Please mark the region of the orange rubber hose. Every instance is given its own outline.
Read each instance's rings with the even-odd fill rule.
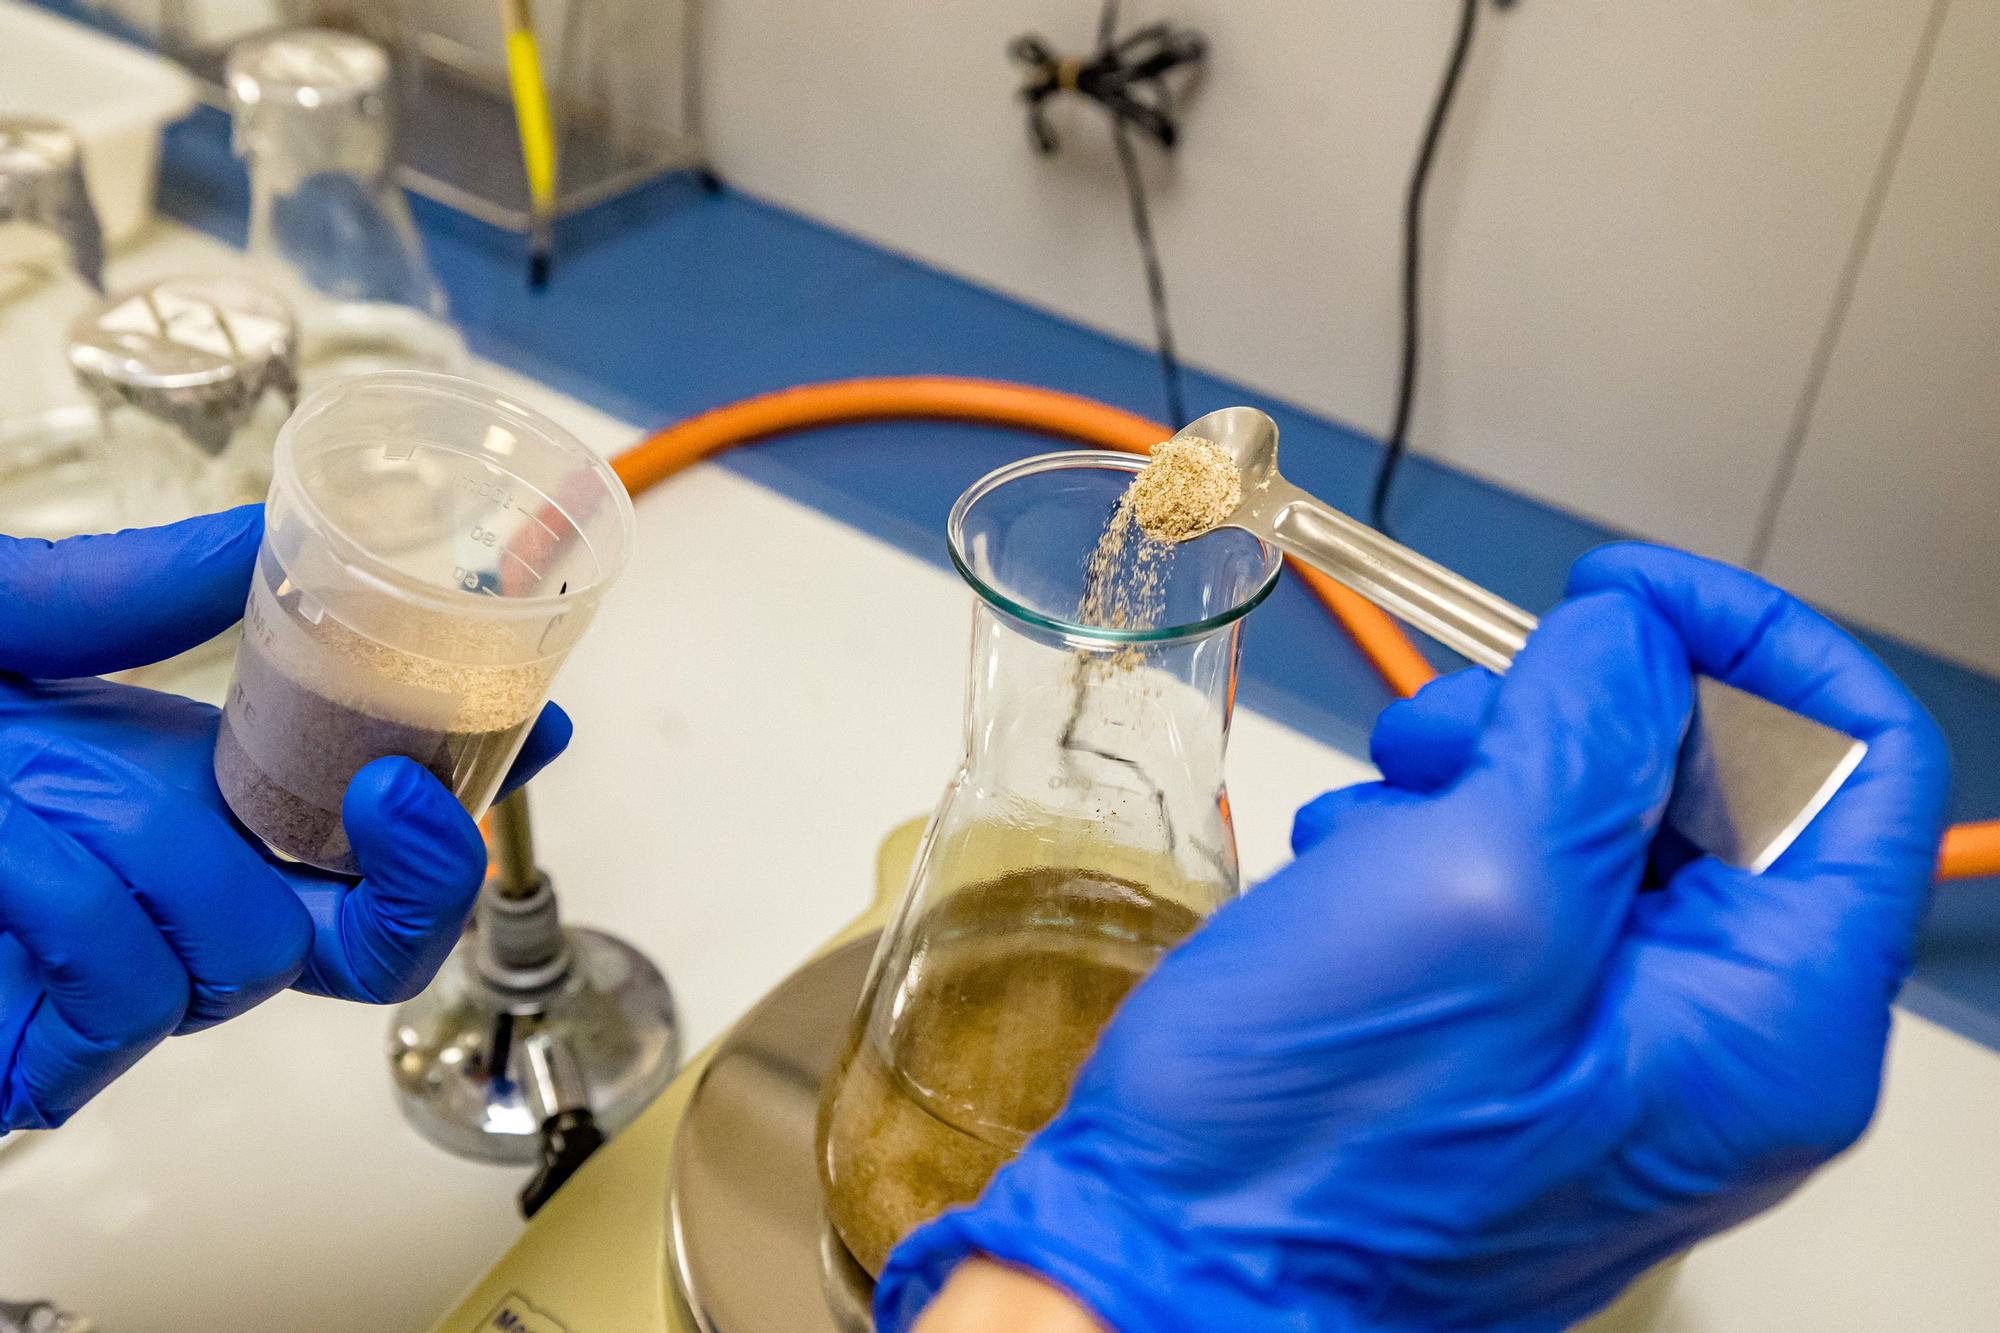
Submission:
[[[1980,822],[1960,824],[1947,829],[1941,847],[1938,876],[1944,880],[2000,876],[2000,819]]]
[[[1172,431],[1156,422],[1097,401],[1048,389],[972,378],[915,376],[856,379],[793,387],[724,405],[659,431],[612,460],[615,471],[634,495],[699,461],[731,447],[797,431],[865,421],[902,420],[952,421],[1001,426],[1126,453],[1144,454]],[[1389,687],[1401,697],[1413,694],[1437,674],[1397,623],[1386,613],[1330,577],[1293,561],[1291,568],[1341,626]],[[1948,879],[2000,875],[2000,820],[1957,826],[1947,831],[1941,850],[1938,877]]]

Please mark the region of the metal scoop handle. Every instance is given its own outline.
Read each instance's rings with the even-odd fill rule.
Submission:
[[[1479,665],[1504,672],[1538,622],[1534,616],[1479,585],[1319,501],[1282,479],[1273,477],[1254,499],[1274,544],[1332,576],[1383,608]]]
[[[1696,680],[1695,708],[1665,822],[1701,850],[1754,873],[1769,867],[1833,795],[1866,753],[1866,743],[1705,675]],[[1504,672],[1536,626],[1537,618],[1495,594],[1310,496],[1273,471],[1247,492],[1231,523],[1258,533],[1476,663]]]

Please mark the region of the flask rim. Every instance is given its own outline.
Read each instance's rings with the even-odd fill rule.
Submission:
[[[1119,628],[1082,623],[1033,607],[999,589],[976,572],[964,549],[966,519],[979,502],[1006,485],[1047,472],[1081,468],[1136,473],[1147,465],[1146,457],[1087,448],[1036,455],[995,469],[969,487],[954,504],[947,522],[948,549],[953,566],[982,601],[1012,620],[1055,634],[1076,645],[1130,646],[1168,644],[1205,637],[1236,622],[1262,602],[1276,585],[1283,557],[1271,544],[1254,537],[1264,558],[1263,572],[1249,592],[1224,609],[1195,621],[1142,629]]]

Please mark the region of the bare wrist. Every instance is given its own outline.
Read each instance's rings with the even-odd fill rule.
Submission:
[[[1050,1281],[1027,1270],[1011,1267],[981,1256],[971,1257],[959,1265],[917,1322],[912,1333],[1108,1333],[1107,1329],[1081,1303]]]

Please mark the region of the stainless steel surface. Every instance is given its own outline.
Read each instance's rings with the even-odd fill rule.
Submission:
[[[608,934],[562,926],[552,882],[536,863],[526,792],[522,788],[493,808],[493,869],[476,905],[475,923],[427,991],[400,1007],[391,1025],[390,1058],[399,1104],[409,1122],[431,1141],[464,1157],[525,1163],[541,1161],[540,1128],[558,1110],[589,1109],[607,1137],[627,1124],[666,1087],[680,1063],[679,1022],[672,994],[663,976],[642,953]]]
[[[1768,868],[1837,792],[1866,754],[1866,743],[1809,720],[1774,703],[1705,676],[1696,677],[1694,717],[1682,749],[1676,783],[1666,815],[1667,823],[1697,846],[1756,873]]]
[[[1532,616],[1468,580],[1318,501],[1274,474],[1245,502],[1256,507],[1248,516],[1277,545],[1310,561],[1389,611],[1489,669],[1505,670],[1536,624]]]
[[[208,456],[219,455],[269,392],[295,405],[297,397],[297,331],[290,311],[264,288],[244,280],[220,277],[182,277],[165,279],[110,298],[80,318],[70,331],[68,356],[81,385],[106,409],[126,404],[170,427]]]
[[[78,144],[70,131],[58,123],[36,118],[0,116],[0,229],[15,223],[45,230],[59,242],[71,267],[94,291],[103,292],[104,245],[99,220],[86,188]]]
[[[530,1112],[540,1125],[561,1112],[587,1108],[589,1104],[588,1089],[573,1052],[566,1042],[558,1040],[545,1031],[537,1031],[522,1042],[526,1068],[524,1080]]]
[[[1285,480],[1277,467],[1278,428],[1269,416],[1253,408],[1236,407],[1209,414],[1183,428],[1177,436],[1211,440],[1231,453],[1242,475],[1242,499],[1226,523],[1269,540],[1470,659],[1497,672],[1505,670],[1537,624],[1533,616],[1482,587],[1317,500]],[[1774,862],[1840,787],[1865,754],[1865,743],[1719,681],[1702,676],[1666,822],[1700,849],[1737,866],[1760,872]]]
[[[863,1333],[872,1327],[868,1312],[873,1287],[826,1225],[813,1153],[819,1086],[839,1054],[879,936],[871,932],[808,964],[779,985],[721,1041],[690,1099],[674,1144],[667,1199],[672,1280],[686,1312],[704,1333]]]
[[[526,1044],[538,1034],[569,1048],[586,1102],[607,1136],[625,1126],[665,1088],[680,1061],[679,1026],[673,999],[664,977],[642,953],[617,938],[574,926],[564,932],[569,964],[554,983],[539,991],[512,991],[489,985],[477,965],[475,936],[462,941],[429,989],[397,1010],[390,1029],[389,1053],[398,1103],[407,1120],[426,1138],[451,1152],[474,1159],[529,1164],[539,1161],[539,1118],[527,1092]]]

